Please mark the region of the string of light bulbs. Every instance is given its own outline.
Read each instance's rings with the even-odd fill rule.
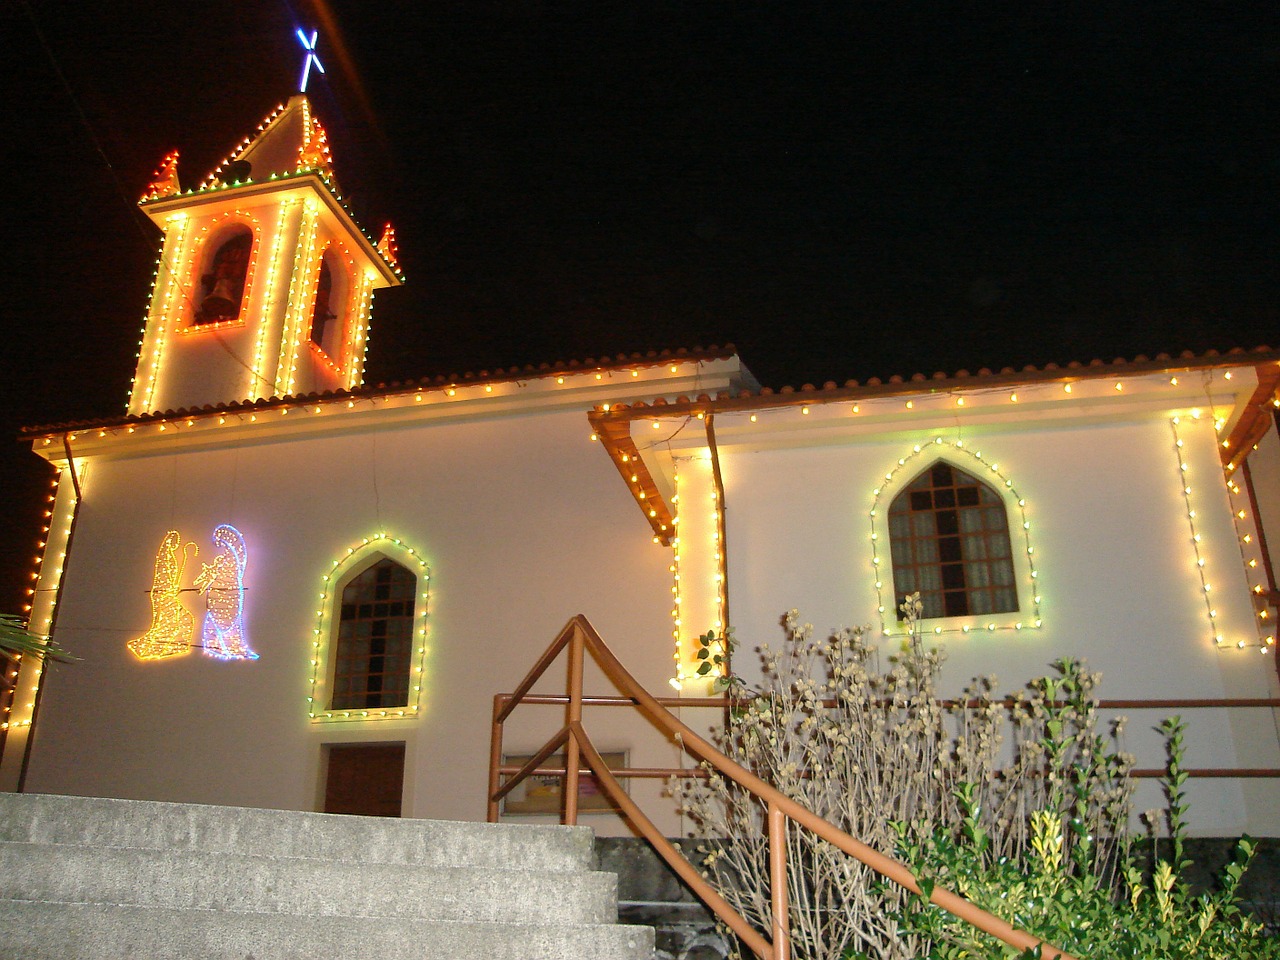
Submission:
[[[912,465],[918,458],[932,456],[943,460],[943,453],[971,458],[980,466],[982,474],[999,480],[1001,502],[1016,507],[1022,536],[1022,554],[1025,564],[1026,587],[1018,592],[1031,601],[1031,617],[1001,615],[953,625],[933,624],[927,627],[935,635],[986,631],[1035,629],[1042,628],[1040,575],[1036,565],[1026,501],[996,461],[985,458],[980,450],[972,449],[961,437],[947,442],[942,436],[936,436],[930,441],[914,444],[910,452],[899,458],[872,493],[872,502],[869,513],[871,561],[882,635],[889,636],[897,625],[896,617],[897,601],[892,591],[886,603],[885,579],[893,577],[891,569],[886,575],[886,558],[881,553],[881,536],[877,525],[882,501],[898,481],[899,475],[905,472],[913,479],[919,473]]]
[[[349,546],[343,555],[331,562],[329,570],[322,576],[316,620],[311,641],[306,699],[307,715],[312,722],[367,721],[401,719],[419,715],[428,649],[428,620],[430,569],[426,560],[403,540],[379,531]],[[417,569],[419,581],[414,612],[413,644],[416,655],[411,667],[409,703],[402,707],[384,707],[336,710],[317,704],[317,698],[328,700],[325,688],[333,673],[341,604],[340,587],[378,555],[389,555]]]

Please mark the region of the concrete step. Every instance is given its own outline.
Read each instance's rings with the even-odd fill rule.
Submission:
[[[585,828],[422,821],[87,798],[0,794],[0,960],[312,960],[316,957],[374,960],[653,960],[653,930],[617,924],[616,878],[592,869],[592,833]]]
[[[213,853],[315,858],[358,863],[396,863],[435,866],[519,867],[544,873],[589,869],[592,861],[592,836],[590,828],[361,817],[316,813],[78,797],[0,793],[0,841],[90,846],[203,851]]]
[[[616,876],[600,872],[557,872],[469,867],[444,867],[415,864],[360,863],[296,857],[277,857],[184,850],[78,846],[66,844],[0,842],[0,889],[8,900],[104,903],[160,907],[313,915],[374,915],[452,921],[493,921],[539,923],[614,923],[617,919]]]
[[[318,957],[348,960],[595,960],[649,960],[653,954],[653,933],[648,927],[578,924],[451,923],[370,916],[304,916],[68,903],[47,904],[0,900],[0,954],[7,960],[314,960]],[[509,892],[512,900],[523,895],[519,885]]]

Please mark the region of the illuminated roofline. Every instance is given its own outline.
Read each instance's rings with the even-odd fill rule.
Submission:
[[[1022,387],[1142,378],[1157,374],[1180,374],[1238,369],[1254,369],[1260,376],[1280,365],[1280,350],[1261,348],[1254,351],[1234,350],[1226,354],[1119,361],[1109,364],[1097,360],[1089,364],[1072,363],[1064,367],[1052,365],[1036,370],[990,372],[984,370],[973,376],[963,371],[951,376],[937,375],[928,378],[918,374],[909,379],[890,377],[888,383],[874,377],[864,383],[851,379],[842,386],[829,382],[819,389],[807,384],[801,388],[783,387],[776,391],[766,386],[755,393],[747,391],[681,398],[674,402],[662,400],[616,405],[600,412],[605,420],[628,420],[691,416],[700,413],[761,412],[777,408],[813,406],[900,397],[920,399],[944,394],[959,395]]]
[[[664,387],[674,393],[698,381],[730,382],[738,368],[732,353],[715,355],[703,354],[634,359],[621,362],[576,362],[505,372],[489,379],[448,378],[373,386],[279,399],[234,402],[207,409],[156,412],[119,418],[23,428],[19,437],[32,443],[35,452],[56,463],[62,456],[62,438],[77,445],[76,456],[131,455],[163,445],[169,450],[178,444],[222,444],[243,437],[246,442],[270,439],[274,434],[321,430],[332,432],[460,418],[495,418],[535,412],[570,411],[580,415],[602,396],[626,399]]]
[[[362,253],[377,269],[384,286],[396,286],[405,282],[402,273],[387,260],[377,248],[376,243],[355,220],[329,179],[313,168],[293,173],[273,174],[267,180],[238,182],[223,186],[208,187],[141,202],[140,207],[158,225],[163,227],[165,220],[174,213],[188,211],[198,207],[232,200],[242,204],[247,200],[277,193],[284,189],[309,190],[324,203],[326,209],[358,243]]]

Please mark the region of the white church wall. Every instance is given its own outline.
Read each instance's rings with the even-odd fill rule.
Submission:
[[[1098,694],[1104,698],[1259,697],[1274,695],[1274,665],[1256,649],[1215,648],[1180,477],[1191,485],[1200,548],[1220,631],[1229,645],[1239,637],[1258,642],[1238,544],[1209,420],[1179,425],[1187,471],[1181,471],[1169,420],[1157,417],[1132,423],[964,429],[965,447],[998,466],[1025,500],[1043,625],[1035,630],[1023,591],[1024,629],[937,634],[949,657],[943,674],[950,693],[979,674],[996,674],[1003,689],[1017,688],[1061,657],[1081,657],[1104,676]],[[896,633],[887,544],[881,548],[885,591],[879,600],[870,534],[873,491],[917,443],[927,446],[879,500],[882,519],[893,496],[933,460],[929,434],[887,433],[843,445],[750,451],[721,448],[728,525],[730,604],[740,647],[735,668],[749,678],[759,671],[753,648],[782,640],[780,617],[793,607],[820,632],[863,624],[880,633],[880,602],[890,630]],[[1188,716],[1187,766],[1275,766],[1276,738],[1254,728],[1272,722],[1269,715],[1229,718],[1219,711],[1198,710]],[[1280,833],[1272,781],[1196,780],[1189,789],[1199,833]],[[1130,745],[1145,768],[1163,763],[1159,739],[1150,729],[1165,713],[1129,711]],[[941,431],[946,459],[977,476],[974,461],[950,448],[955,428]],[[1139,791],[1138,810],[1159,805],[1154,783]],[[1014,550],[1020,548],[1020,516],[1010,513]],[[887,653],[897,648],[899,636],[882,639]],[[953,624],[926,620],[925,628]]]
[[[170,339],[183,338],[180,350],[171,348],[166,358],[163,374],[157,384],[150,409],[161,411],[191,407],[196,408],[211,398],[249,396],[256,386],[253,371],[236,361],[238,357],[251,356],[255,343],[254,330],[243,327],[220,329],[217,334],[174,332]]]
[[[217,450],[93,462],[82,470],[85,492],[55,636],[85,660],[53,671],[46,686],[28,790],[306,809],[318,806],[323,743],[406,742],[405,815],[483,819],[492,694],[512,690],[568,618],[582,611],[648,689],[659,689],[670,676],[669,557],[651,536],[578,412],[229,447]],[[383,531],[403,540],[431,565],[429,633],[421,716],[416,719],[317,723],[307,717],[308,662],[323,576],[352,544]],[[139,662],[124,645],[149,627],[149,589],[156,549],[169,528],[200,544],[202,557],[190,563],[183,581],[190,585],[219,523],[231,523],[243,533],[249,550],[245,607],[255,661],[216,661],[197,652],[170,660]],[[590,717],[601,750],[631,749],[634,765],[669,766],[673,750],[644,732],[629,711],[606,710]],[[564,722],[561,709],[526,706],[508,726],[508,752],[530,752]],[[631,788],[650,807],[660,800],[658,783],[640,781]],[[565,669],[558,665],[540,689],[561,692]],[[592,817],[606,832],[618,829],[610,817]],[[204,604],[187,592],[189,607],[202,616]]]

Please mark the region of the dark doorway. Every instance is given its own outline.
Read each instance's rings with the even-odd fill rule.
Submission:
[[[393,744],[331,744],[326,746],[327,766],[324,812],[372,816],[400,817],[405,750],[403,743]]]

